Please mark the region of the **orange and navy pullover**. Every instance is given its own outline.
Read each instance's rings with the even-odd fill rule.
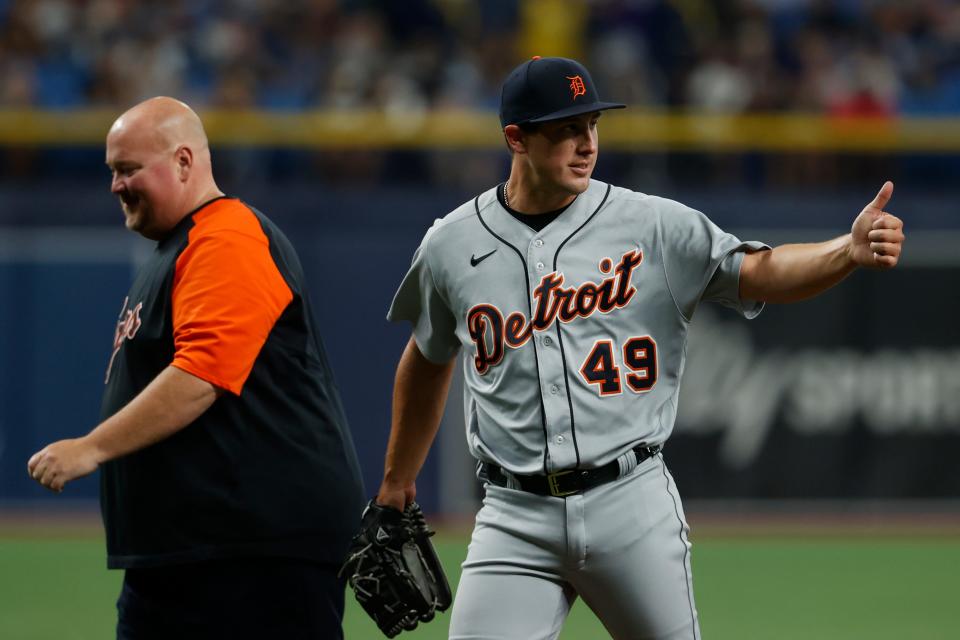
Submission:
[[[123,303],[108,367],[100,417],[107,419],[140,393],[162,370],[171,365],[207,381],[224,391],[211,407],[195,421],[164,441],[102,465],[101,499],[110,568],[136,568],[237,556],[277,556],[338,563],[345,553],[364,500],[358,463],[337,389],[307,301],[301,264],[290,242],[268,218],[238,200],[224,197],[208,202],[184,218],[143,265]]]

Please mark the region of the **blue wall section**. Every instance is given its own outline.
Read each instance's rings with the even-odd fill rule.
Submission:
[[[0,334],[2,338],[0,356],[0,436],[4,445],[0,451],[0,500],[44,498],[48,494],[27,477],[26,461],[33,452],[52,440],[80,435],[97,424],[104,373],[109,354],[115,318],[130,278],[130,264],[15,264],[0,264]],[[95,478],[77,482],[69,491],[69,498],[90,498],[96,495]]]

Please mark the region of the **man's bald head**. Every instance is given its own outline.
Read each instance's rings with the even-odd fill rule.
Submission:
[[[113,172],[112,192],[119,196],[127,221],[127,227],[150,238],[158,239],[164,236],[186,215],[205,202],[221,194],[213,179],[208,141],[200,118],[187,104],[169,97],[156,97],[138,104],[119,117],[113,124],[107,136],[107,163]]]
[[[108,143],[111,136],[123,135],[139,137],[142,144],[156,151],[174,151],[179,145],[187,145],[196,153],[203,152],[209,155],[208,140],[201,121],[197,114],[185,103],[170,97],[155,97],[140,103],[122,114],[113,124],[108,135]]]

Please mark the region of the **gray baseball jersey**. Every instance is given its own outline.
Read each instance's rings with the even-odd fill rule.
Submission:
[[[762,243],[744,242],[718,228],[702,214],[676,202],[593,181],[565,212],[538,233],[506,212],[492,188],[436,222],[426,234],[395,297],[387,318],[412,322],[417,345],[428,360],[446,363],[464,347],[465,409],[469,448],[474,457],[518,474],[542,474],[570,468],[595,468],[618,458],[640,443],[661,444],[670,436],[674,422],[688,326],[699,300],[715,300],[752,318],[763,306],[738,299],[739,272],[744,250],[765,248]]]

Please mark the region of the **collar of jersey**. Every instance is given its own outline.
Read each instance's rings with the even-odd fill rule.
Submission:
[[[499,193],[500,185],[490,189],[479,197],[478,208],[485,225],[498,237],[516,247],[525,249],[527,245],[535,236],[552,238],[551,244],[557,245],[578,229],[596,210],[603,200],[607,190],[607,184],[591,179],[588,189],[577,197],[564,211],[562,216],[538,232],[519,220],[500,203]],[[558,220],[562,220],[562,224],[558,224]]]

